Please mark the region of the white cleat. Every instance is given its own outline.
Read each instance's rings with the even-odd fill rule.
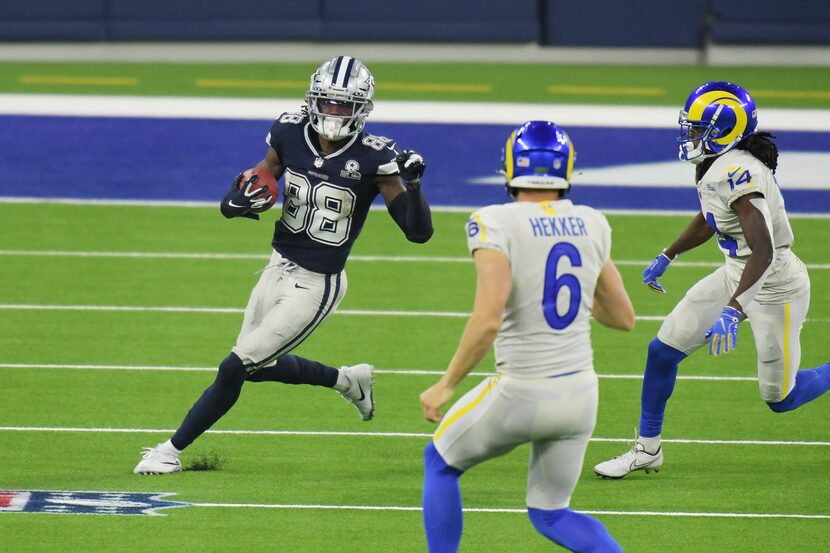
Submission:
[[[656,453],[652,454],[645,452],[643,445],[639,442],[635,442],[631,449],[624,454],[607,461],[597,464],[594,468],[594,472],[601,477],[616,479],[622,478],[634,471],[643,470],[648,474],[652,471],[659,472],[663,462],[662,447],[659,448]]]
[[[181,471],[182,467],[177,454],[167,451],[162,446],[165,444],[160,444],[152,448],[143,448],[143,458],[137,465],[134,470],[134,474],[166,474]]]
[[[345,367],[341,367],[341,372],[347,377],[351,384],[348,390],[340,393],[341,397],[353,404],[357,409],[361,416],[362,420],[367,421],[371,420],[374,415],[373,382],[374,380],[374,366],[367,364],[360,364],[355,366]]]

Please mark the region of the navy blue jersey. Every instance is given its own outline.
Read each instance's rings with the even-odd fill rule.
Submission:
[[[321,273],[336,273],[342,270],[354,242],[362,229],[372,202],[380,192],[374,182],[376,175],[393,175],[399,173],[394,142],[387,138],[370,135],[363,131],[347,140],[340,149],[329,155],[321,155],[315,131],[311,128],[308,117],[300,113],[285,113],[274,122],[266,140],[278,155],[285,168],[283,179],[283,209],[281,217],[276,223],[272,246],[280,254],[304,268]]]

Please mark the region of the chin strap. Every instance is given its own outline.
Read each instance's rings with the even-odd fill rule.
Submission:
[[[343,139],[349,136],[348,130],[348,126],[344,123],[340,117],[334,117],[320,116],[318,125],[319,129],[316,129],[320,135],[329,140],[335,141]]]

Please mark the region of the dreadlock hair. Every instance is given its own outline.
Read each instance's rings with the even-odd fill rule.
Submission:
[[[768,132],[756,132],[746,137],[737,144],[734,148],[746,151],[754,156],[766,166],[775,174],[778,162],[778,149],[776,145],[771,139],[776,137]],[[696,167],[696,181],[699,182],[717,158],[713,157],[706,159]]]
[[[703,160],[700,164],[696,165],[695,170],[695,181],[700,182],[708,170],[717,158],[715,157],[711,157]]]
[[[746,137],[737,144],[735,148],[747,151],[758,159],[774,173],[776,170],[778,162],[778,150],[777,146],[771,139],[776,137],[768,132],[757,132]]]

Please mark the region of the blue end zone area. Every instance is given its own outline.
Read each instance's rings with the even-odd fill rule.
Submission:
[[[0,116],[0,197],[18,197],[168,201],[219,201],[237,173],[254,165],[264,157],[267,147],[264,140],[271,121],[35,116]],[[507,125],[457,124],[371,123],[366,127],[371,133],[395,138],[400,146],[419,150],[428,162],[424,190],[434,206],[477,206],[506,201],[506,194],[494,172],[499,167],[501,149],[512,127]],[[577,151],[576,171],[640,164],[665,163],[676,159],[675,129],[567,127]],[[689,211],[699,209],[691,165],[685,165],[689,185],[616,186],[589,183],[574,184],[571,199],[602,209]],[[830,213],[830,190],[787,189],[787,182],[781,183],[790,213]],[[785,157],[788,152],[825,152],[830,150],[830,132],[777,132],[777,142]]]

